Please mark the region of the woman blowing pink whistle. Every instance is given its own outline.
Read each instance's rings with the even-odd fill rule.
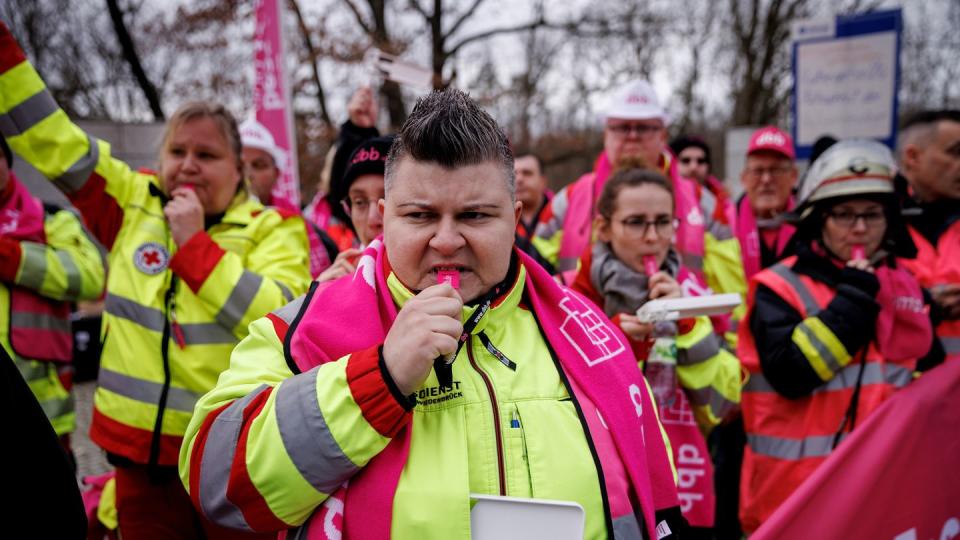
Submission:
[[[465,539],[471,536],[471,494],[573,501],[585,509],[585,538],[655,538],[658,529],[672,539],[682,527],[674,481],[654,405],[625,336],[580,295],[562,286],[512,245],[522,208],[514,196],[513,157],[505,136],[490,116],[459,90],[430,93],[417,104],[387,153],[384,197],[377,203],[383,219],[383,238],[368,245],[353,274],[314,286],[304,298],[254,323],[215,389],[199,401],[181,456],[181,476],[201,512],[221,524],[252,531],[285,531],[286,538],[421,539]],[[446,381],[438,379],[437,358],[448,372]]]
[[[699,278],[682,266],[672,244],[676,223],[671,185],[662,174],[637,167],[638,163],[627,161],[625,167],[614,171],[600,194],[594,228],[598,239],[584,256],[573,287],[595,302],[625,333],[652,387],[680,474],[679,494],[684,516],[700,532],[707,533],[714,522],[714,498],[710,460],[703,435],[736,410],[739,402],[741,381],[739,364],[734,356],[721,347],[721,341],[707,317],[670,322],[644,323],[635,314],[648,300],[704,294],[708,290]]]
[[[116,467],[116,502],[120,535],[126,538],[241,538],[240,533],[214,525],[194,511],[176,472],[177,455],[196,401],[213,386],[228,363],[230,351],[247,335],[249,323],[301,294],[309,282],[306,234],[300,216],[285,217],[254,200],[244,189],[240,134],[233,116],[222,105],[206,102],[186,102],[170,118],[159,151],[159,172],[136,172],[110,154],[110,145],[85,134],[59,108],[5,26],[0,25],[0,115],[10,120],[2,125],[11,147],[62,189],[81,212],[96,238],[109,250],[102,353],[90,435]]]
[[[745,450],[741,482],[740,517],[745,531],[752,533],[829,457],[834,449],[892,394],[912,381],[917,374],[944,360],[940,342],[934,339],[927,302],[915,278],[902,267],[902,258],[913,258],[917,251],[903,223],[893,187],[894,161],[888,149],[875,141],[843,140],[830,147],[813,164],[799,190],[797,207],[791,218],[797,227],[790,248],[795,254],[753,276],[748,301],[747,323],[740,326],[738,356],[750,375],[743,391],[742,410],[748,445]]]

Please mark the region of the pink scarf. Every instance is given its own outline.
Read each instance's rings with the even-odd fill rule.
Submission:
[[[9,196],[0,206],[0,234],[18,240],[45,243],[44,225],[44,213],[42,204],[28,192],[11,171],[9,180],[11,192]]]
[[[48,299],[27,288],[8,284],[10,288],[10,312],[20,314],[34,322],[38,319],[48,319],[58,321],[56,325],[32,324],[17,325],[11,316],[9,339],[12,348],[17,355],[32,360],[67,362],[72,360],[72,335],[69,329],[69,305],[65,302]],[[41,202],[30,194],[11,171],[9,179],[12,191],[9,196],[0,206],[0,234],[17,240],[45,244],[44,211]]]
[[[678,502],[672,474],[660,436],[652,402],[625,337],[579,294],[557,284],[549,274],[522,252],[515,251],[526,270],[525,294],[563,368],[578,396],[592,403],[603,417],[616,453],[625,470],[632,492],[639,502],[649,534],[655,538],[654,510],[676,506]],[[291,338],[291,355],[300,369],[305,371],[319,364],[335,360],[349,353],[382,343],[397,313],[386,282],[386,252],[379,238],[365,250],[352,279],[343,279],[321,284],[314,294]],[[412,427],[410,423],[364,468],[314,512],[307,524],[308,538],[327,538],[341,528],[346,538],[373,539],[390,537],[394,494],[409,453]],[[345,312],[366,314],[346,321],[329,315]],[[342,512],[342,520],[335,519]]]
[[[743,196],[738,206],[737,221],[735,233],[740,243],[745,274],[748,280],[762,269],[760,238],[755,216],[747,196]],[[774,247],[778,254],[783,253],[788,242],[795,232],[795,227],[783,223],[777,230],[777,237]],[[794,201],[792,196],[788,201],[787,210],[791,210],[794,206]]]

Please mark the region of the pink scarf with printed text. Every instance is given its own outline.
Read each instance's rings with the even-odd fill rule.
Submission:
[[[639,503],[648,534],[656,538],[654,510],[678,505],[677,493],[652,401],[625,337],[582,296],[560,285],[525,254],[515,251],[526,271],[525,295],[578,398],[589,401],[597,410],[609,432],[610,448],[597,448],[603,463],[605,453],[613,453],[623,466],[631,491]],[[302,371],[383,342],[397,313],[386,282],[386,252],[379,238],[364,251],[354,275],[320,285],[301,312],[301,319],[290,339],[291,356]],[[390,537],[394,494],[408,456],[413,424],[409,424],[391,442],[356,475],[318,508],[304,526],[310,539],[331,538],[341,531],[345,538],[373,539]],[[329,314],[345,312],[366,314],[346,320]]]

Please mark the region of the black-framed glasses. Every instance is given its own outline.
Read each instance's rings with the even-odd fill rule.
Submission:
[[[664,129],[664,126],[651,124],[611,124],[606,126],[608,130],[620,136],[625,137],[632,133],[636,134],[640,138],[648,137],[660,132]]]
[[[674,231],[679,225],[679,220],[674,218],[660,218],[650,221],[640,217],[632,216],[619,221],[629,234],[639,236],[646,236],[649,227],[653,227],[658,236],[665,238],[672,235]]]
[[[340,201],[341,207],[348,216],[352,217],[356,214],[364,216],[368,213],[371,207],[376,207],[380,199],[375,200],[369,199],[346,197]]]
[[[745,170],[747,176],[755,178],[761,178],[768,174],[773,178],[777,178],[777,179],[786,177],[794,168],[786,164],[781,166],[767,167],[752,167]]]
[[[867,228],[881,225],[886,223],[886,214],[881,210],[873,210],[861,213],[843,210],[837,211],[829,211],[825,214],[842,228],[849,228],[854,226],[857,220],[862,219]]]

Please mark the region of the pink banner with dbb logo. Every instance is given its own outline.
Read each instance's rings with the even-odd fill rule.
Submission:
[[[293,124],[293,113],[284,58],[284,48],[282,28],[282,0],[258,0],[256,7],[256,23],[254,35],[254,57],[255,67],[254,104],[257,121],[267,128],[273,136],[275,143],[285,154],[285,163],[277,164],[281,171],[281,176],[272,190],[273,204],[299,210],[300,196]]]

